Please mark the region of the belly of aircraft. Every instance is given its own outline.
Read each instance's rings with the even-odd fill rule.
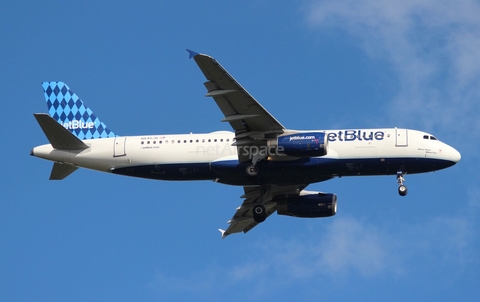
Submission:
[[[387,175],[394,175],[400,170],[406,171],[411,174],[440,170],[451,165],[448,161],[420,158],[403,158],[343,159],[319,158],[305,158],[293,161],[261,161],[257,163],[258,173],[255,177],[247,175],[246,170],[251,163],[240,163],[235,160],[221,161],[209,163],[197,163],[165,164],[132,166],[114,169],[112,173],[130,176],[162,180],[212,180],[222,183],[241,186],[258,185],[285,185],[306,184],[324,181],[335,177],[352,176]]]

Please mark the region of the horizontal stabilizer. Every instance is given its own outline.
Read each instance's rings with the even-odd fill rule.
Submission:
[[[51,174],[49,179],[52,180],[61,180],[65,178],[78,169],[78,168],[74,166],[69,164],[59,163],[54,163],[53,167],[52,168]]]
[[[43,113],[38,113],[34,115],[36,119],[53,148],[60,150],[81,150],[89,148],[89,147],[69,131],[47,114]]]

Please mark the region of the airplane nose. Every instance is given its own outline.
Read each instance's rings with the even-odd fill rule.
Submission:
[[[448,152],[448,159],[455,163],[455,164],[459,162],[461,159],[461,155],[455,148],[451,147],[449,147]]]
[[[452,148],[452,160],[456,163],[458,163],[461,159],[461,155],[456,149]]]

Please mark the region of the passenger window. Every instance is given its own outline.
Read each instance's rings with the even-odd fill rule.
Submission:
[[[177,143],[180,143],[181,141],[182,140],[178,140]]]
[[[214,142],[217,142],[217,139],[214,139]]]
[[[223,142],[223,139],[220,139],[220,142]]]
[[[228,139],[227,137],[226,142],[229,142],[229,138]]]
[[[202,143],[206,142],[205,141],[205,139],[202,139]]]
[[[153,141],[153,144],[156,144],[156,141]]]
[[[197,143],[200,141],[197,139],[196,142]]]
[[[208,139],[208,142],[211,142],[211,139]]]
[[[187,140],[184,140],[184,143],[187,143]]]
[[[147,144],[150,144],[150,141],[147,141]]]
[[[159,144],[162,144],[162,141],[159,141]]]
[[[143,146],[144,142],[144,141],[142,141],[141,143]]]

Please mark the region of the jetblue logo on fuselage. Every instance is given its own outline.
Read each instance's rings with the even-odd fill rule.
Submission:
[[[62,124],[63,126],[64,127],[69,130],[80,129],[90,129],[94,128],[95,124],[94,122],[86,122],[75,120],[73,120]]]
[[[289,141],[302,140],[306,140],[304,139],[311,140],[312,140],[316,138],[315,136],[291,136],[289,139]]]
[[[383,140],[386,134],[382,131],[369,131],[365,132],[364,130],[339,130],[341,131],[328,133],[327,137],[329,142],[342,141],[362,141]]]

